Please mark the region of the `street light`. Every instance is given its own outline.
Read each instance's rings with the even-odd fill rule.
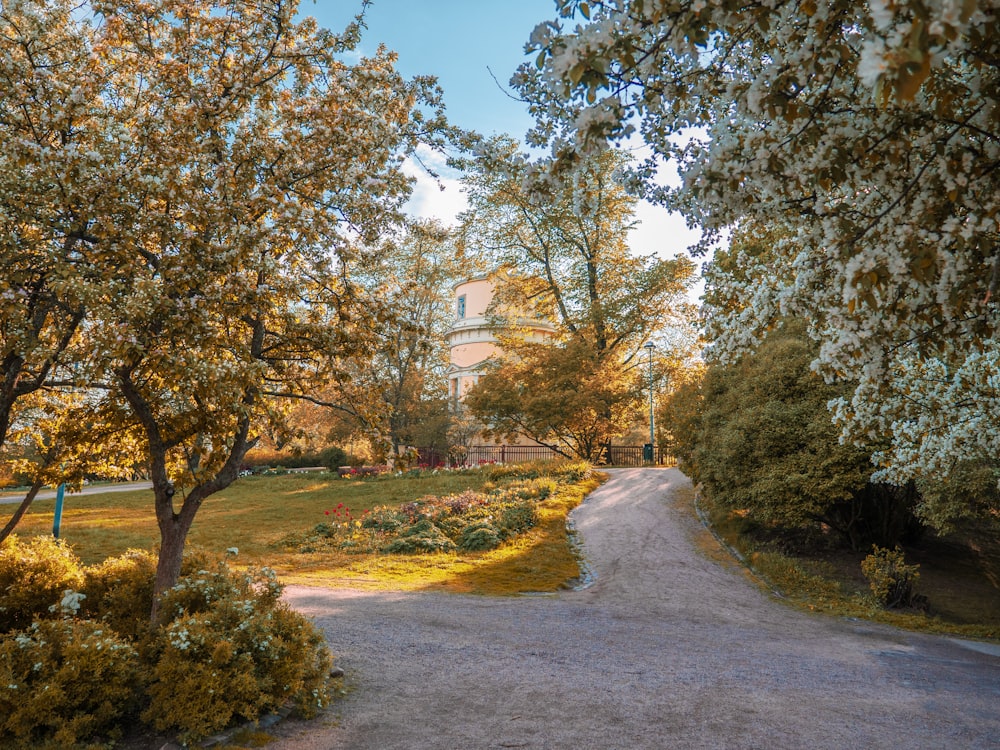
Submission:
[[[655,443],[654,434],[655,428],[654,417],[653,374],[653,354],[654,344],[649,340],[644,346],[648,353],[649,357],[649,443],[644,457],[651,462],[655,463]]]

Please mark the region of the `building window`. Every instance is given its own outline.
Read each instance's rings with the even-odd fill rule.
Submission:
[[[458,297],[457,304],[457,318],[461,319],[465,317],[466,313],[466,295],[462,295]]]

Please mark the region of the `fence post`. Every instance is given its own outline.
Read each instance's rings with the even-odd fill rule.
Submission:
[[[61,483],[57,489],[56,501],[55,505],[53,523],[53,534],[54,538],[58,539],[60,534],[61,520],[63,510],[65,490],[65,483]]]

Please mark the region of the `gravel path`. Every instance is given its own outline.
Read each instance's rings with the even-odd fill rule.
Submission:
[[[768,597],[740,570],[710,561],[694,548],[699,524],[672,501],[674,489],[690,484],[676,469],[618,470],[573,513],[586,557],[597,577],[591,588],[549,596],[493,598],[421,593],[381,593],[289,587],[287,599],[323,626],[347,676],[349,695],[315,722],[284,722],[271,749],[422,750],[477,750],[491,748],[543,748],[547,750],[702,748],[751,749],[890,748],[894,750],[1000,748],[1000,648],[908,633],[885,627],[800,613]]]

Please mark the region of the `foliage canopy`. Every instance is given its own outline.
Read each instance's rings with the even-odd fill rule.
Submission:
[[[402,159],[420,143],[440,144],[444,126],[437,92],[430,79],[404,80],[394,69],[394,55],[383,48],[353,64],[344,61],[359,42],[359,21],[338,35],[318,28],[312,19],[298,20],[296,0],[259,3],[242,0],[101,0],[83,11],[68,0],[6,3],[0,15],[0,77],[9,93],[0,105],[0,218],[10,229],[0,241],[3,265],[24,270],[10,276],[2,295],[5,389],[0,396],[0,430],[19,397],[57,373],[63,383],[89,389],[88,426],[104,425],[141,441],[154,486],[162,542],[157,592],[176,581],[184,538],[203,499],[234,481],[245,453],[264,429],[281,430],[286,413],[282,401],[314,390],[374,347],[374,327],[351,276],[362,244],[371,245],[398,220],[412,182],[401,169]]]
[[[742,312],[708,305],[714,357],[735,358],[782,316],[803,317],[821,346],[815,364],[827,378],[854,380],[854,390],[839,397],[835,416],[847,438],[881,446],[875,457],[882,478],[902,483],[915,476],[945,475],[961,461],[994,460],[1000,453],[996,389],[1000,366],[997,306],[1000,271],[997,107],[1000,102],[1000,16],[996,2],[912,1],[778,2],[739,7],[721,0],[685,0],[667,5],[647,0],[558,0],[561,18],[537,26],[528,45],[538,51],[537,67],[524,66],[515,79],[540,119],[534,142],[551,143],[560,163],[569,163],[637,130],[653,153],[636,174],[651,196],[681,210],[705,231],[704,248],[734,227],[772,246],[767,264],[752,256],[741,257],[736,274],[719,269],[713,281],[744,304]],[[673,160],[683,176],[679,188],[659,187],[651,178],[663,158]]]
[[[524,434],[569,456],[597,458],[610,437],[625,433],[634,421],[641,381],[631,364],[647,339],[663,335],[668,329],[683,330],[690,320],[691,310],[683,297],[694,276],[694,264],[685,257],[664,259],[632,253],[627,242],[635,201],[621,183],[624,156],[613,151],[598,155],[556,178],[539,179],[543,172],[507,138],[485,143],[467,164],[470,207],[463,225],[465,241],[482,252],[485,265],[493,269],[496,291],[491,310],[504,355],[495,360],[465,403],[496,434]],[[541,338],[531,333],[537,320],[552,322],[554,334]]]
[[[785,530],[831,528],[856,550],[872,542],[893,545],[914,528],[912,513],[915,497],[913,490],[871,483],[870,451],[840,443],[826,406],[845,386],[825,384],[808,366],[816,351],[800,324],[791,324],[770,334],[757,350],[731,365],[709,365],[702,384],[681,389],[672,398],[668,415],[679,417],[672,429],[683,468],[705,487],[715,501],[745,514],[752,523]]]

